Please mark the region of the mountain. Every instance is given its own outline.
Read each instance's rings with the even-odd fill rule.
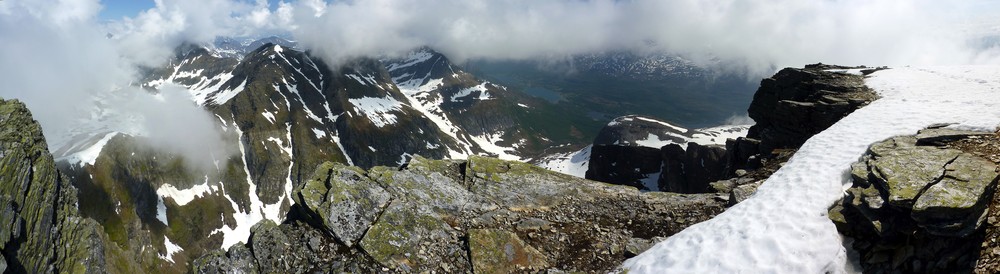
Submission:
[[[702,128],[724,124],[727,119],[745,113],[751,99],[756,84],[743,75],[720,74],[696,65],[690,61],[673,55],[661,54],[648,55],[613,51],[601,53],[577,55],[556,59],[524,60],[471,60],[464,66],[472,73],[486,80],[521,91],[554,104],[561,110],[588,117],[595,123],[591,132],[597,132],[607,122],[618,117],[628,115],[640,115],[665,119],[687,128]]]
[[[140,130],[119,131],[112,128],[83,125],[55,152],[61,172],[87,197],[101,197],[80,202],[80,213],[101,223],[112,242],[129,252],[153,252],[157,255],[139,264],[183,272],[183,264],[208,251],[247,241],[253,225],[264,220],[282,223],[293,204],[293,188],[302,184],[318,164],[329,161],[362,167],[403,165],[417,155],[433,159],[464,158],[479,155],[526,161],[543,156],[552,145],[583,146],[588,138],[575,132],[579,117],[564,113],[547,102],[474,77],[449,61],[445,56],[430,49],[419,49],[401,58],[357,58],[332,67],[319,59],[289,47],[267,43],[241,56],[222,55],[218,49],[189,45],[178,48],[175,58],[163,67],[151,69],[138,86],[155,95],[166,92],[181,92],[216,118],[216,125],[233,148],[228,156],[223,149],[211,155],[211,168],[198,167],[178,152],[150,148],[151,139]],[[95,110],[96,124],[107,123],[109,119],[125,119],[100,108]]]
[[[256,49],[268,43],[278,45],[289,48],[296,48],[298,43],[283,36],[253,37],[231,37],[219,36],[213,43],[203,46],[215,56],[222,57],[239,59]]]

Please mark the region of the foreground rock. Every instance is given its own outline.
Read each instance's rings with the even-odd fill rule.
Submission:
[[[853,186],[848,190],[842,202],[835,205],[829,214],[841,232],[856,239],[852,247],[860,253],[862,266],[866,272],[911,272],[945,273],[969,272],[975,267],[984,233],[984,222],[998,177],[997,163],[981,156],[982,147],[952,146],[952,142],[964,140],[978,140],[989,134],[941,129],[925,129],[915,136],[897,137],[874,144],[860,161],[852,165]]]
[[[227,252],[216,252],[196,260],[194,272],[207,273],[233,269],[262,272],[460,272],[499,273],[549,270],[596,272],[609,271],[643,247],[657,237],[669,236],[692,224],[705,220],[722,211],[725,204],[710,194],[688,195],[665,193],[640,193],[636,188],[603,184],[547,171],[527,164],[473,156],[467,161],[437,161],[416,157],[403,168],[376,167],[367,171],[338,164],[321,164],[310,180],[295,191],[297,203],[287,223],[279,225],[257,225],[248,246],[236,245]]]
[[[134,258],[125,256],[118,247],[108,243],[107,236],[99,224],[92,219],[81,217],[77,210],[77,190],[57,171],[53,158],[49,152],[40,127],[23,104],[15,100],[6,101],[0,100],[0,168],[0,239],[3,267],[6,273],[135,273],[140,270]]]

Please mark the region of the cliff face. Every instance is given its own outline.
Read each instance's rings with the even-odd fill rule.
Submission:
[[[368,170],[331,163],[321,164],[307,182],[295,189],[296,205],[286,223],[278,225],[266,221],[255,227],[248,246],[238,245],[225,252],[216,252],[198,260],[194,266],[197,273],[212,273],[220,271],[275,272],[319,271],[328,272],[460,272],[501,273],[550,269],[591,272],[606,272],[655,242],[654,238],[668,236],[721,212],[724,203],[710,194],[686,195],[667,193],[642,193],[631,187],[609,185],[551,172],[528,164],[473,156],[467,161],[428,160],[417,156],[403,168],[376,167]]]
[[[100,225],[94,220],[81,217],[77,210],[77,191],[58,171],[49,152],[39,124],[35,121],[23,103],[15,100],[0,100],[0,173],[0,241],[5,271],[17,273],[51,273],[55,272],[80,273],[130,272],[139,269],[133,259],[123,256],[115,246],[109,246]]]

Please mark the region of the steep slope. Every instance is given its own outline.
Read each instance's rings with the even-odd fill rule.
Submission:
[[[34,120],[24,104],[15,100],[0,100],[0,160],[3,164],[0,170],[0,201],[4,205],[0,211],[0,261],[0,271],[7,273],[134,273],[142,270],[137,262],[147,259],[152,253],[126,253],[110,242],[98,223],[93,219],[81,217],[77,210],[78,196],[77,191],[56,168],[53,158],[49,153],[39,124]]]
[[[584,143],[575,126],[583,126],[587,124],[576,121],[574,117],[559,114],[560,110],[547,102],[478,78],[454,64],[445,56],[429,48],[420,48],[403,57],[383,61],[394,82],[408,99],[410,104],[424,115],[434,121],[436,126],[460,144],[461,150],[452,151],[451,158],[460,158],[485,153],[509,160],[527,160],[536,159],[550,147],[559,144],[571,144],[579,146]]]

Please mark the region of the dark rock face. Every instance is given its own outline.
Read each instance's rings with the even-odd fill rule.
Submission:
[[[120,257],[120,250],[107,243],[107,238],[98,223],[91,219],[81,217],[77,210],[77,190],[60,174],[48,149],[40,127],[23,104],[15,100],[8,101],[0,100],[0,181],[0,227],[0,245],[6,271],[16,273],[45,273],[62,272],[85,273],[105,273],[109,271],[125,271],[134,270],[134,259]],[[115,260],[119,265],[107,265],[110,260]]]
[[[633,186],[641,189],[666,191],[682,193],[703,193],[708,191],[708,183],[721,178],[727,163],[725,159],[725,149],[717,146],[703,146],[692,142],[688,144],[686,150],[678,144],[685,144],[696,134],[705,134],[696,130],[689,130],[650,118],[638,116],[624,116],[615,119],[601,130],[594,142],[586,178],[593,180],[616,184]]]
[[[720,146],[705,146],[690,142],[685,150],[675,144],[664,146],[662,150],[663,168],[658,183],[661,191],[684,193],[707,193],[711,191],[709,183],[725,178],[726,158],[726,149]]]
[[[864,76],[830,71],[834,69],[842,69],[846,67],[817,64],[801,68],[785,68],[770,78],[763,79],[748,110],[749,115],[756,122],[746,137],[761,140],[760,151],[766,153],[775,148],[798,148],[810,137],[824,130],[855,110],[877,99],[877,95],[869,88],[864,85]]]
[[[654,148],[633,146],[613,146],[594,146],[591,151],[591,156],[588,170],[586,174],[586,179],[621,185],[627,185],[642,189],[644,187],[641,181],[647,178],[648,174],[659,172],[661,168],[662,157],[660,150]]]
[[[841,232],[856,239],[852,247],[861,254],[861,262],[865,272],[881,273],[895,272],[960,273],[971,272],[975,266],[983,239],[986,215],[999,177],[996,163],[981,156],[982,146],[970,147],[954,146],[943,140],[953,141],[982,138],[984,133],[964,132],[946,129],[925,129],[915,136],[896,137],[872,145],[861,161],[852,165],[851,175],[854,182],[842,201],[831,209],[830,216]]]
[[[193,267],[195,272],[208,273],[237,269],[249,272],[466,272],[487,273],[552,270],[595,272],[609,271],[657,237],[669,236],[692,224],[705,220],[721,212],[724,203],[711,194],[685,195],[659,192],[641,193],[634,188],[604,184],[547,171],[531,165],[475,156],[467,161],[437,161],[416,157],[402,168],[375,167],[367,171],[332,163],[320,165],[308,183],[296,189],[296,200],[305,206],[295,206],[288,222],[280,225],[265,222],[255,226],[249,245],[211,253],[197,260]],[[365,204],[369,201],[383,201],[375,188],[388,192],[390,201],[370,223],[365,218],[345,219],[336,215],[350,213],[343,211],[321,212],[327,208],[337,207],[338,201]],[[346,226],[366,230],[357,244],[347,245],[352,240],[332,226]]]

